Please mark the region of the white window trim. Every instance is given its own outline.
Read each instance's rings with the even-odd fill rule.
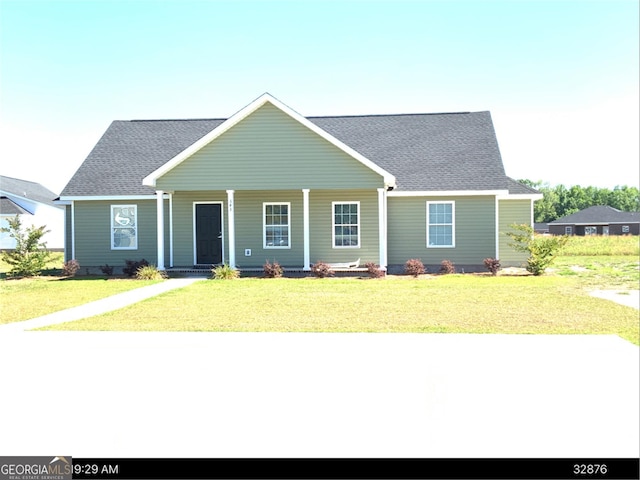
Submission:
[[[572,235],[573,233],[573,228],[570,226],[565,226],[565,235]]]
[[[621,233],[625,234],[626,233],[630,233],[630,229],[629,225],[623,225],[621,228]]]
[[[110,207],[110,244],[111,250],[137,250],[139,242],[138,241],[138,228],[139,218],[137,212],[137,205],[133,204],[112,204]],[[114,230],[117,228],[121,228],[123,227],[116,226],[114,220],[114,208],[131,208],[134,210],[135,222],[135,226],[133,227],[135,231],[135,245],[131,247],[114,247]]]
[[[456,243],[455,210],[455,201],[426,201],[426,248],[455,248]],[[452,245],[430,245],[430,227],[431,223],[429,218],[430,214],[429,213],[430,209],[428,208],[433,204],[448,204],[452,206],[452,223],[450,224],[452,228]],[[449,225],[448,223],[446,224],[432,224],[435,225]]]
[[[360,201],[333,201],[331,207],[332,229],[332,249],[357,249],[361,248],[361,212]],[[335,229],[336,225],[335,220],[335,205],[345,205],[347,204],[351,205],[353,204],[357,205],[357,219],[358,221],[356,225],[358,233],[357,238],[357,245],[353,246],[337,246],[335,242],[336,241],[335,234]]]
[[[280,250],[291,249],[292,240],[291,233],[291,202],[263,202],[262,214],[263,228],[263,249],[276,249]],[[266,229],[267,225],[266,220],[266,207],[269,205],[285,205],[288,207],[288,211],[287,218],[288,222],[286,225],[288,228],[288,246],[273,246],[267,245],[267,240]]]

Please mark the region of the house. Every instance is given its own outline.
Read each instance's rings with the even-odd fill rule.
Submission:
[[[592,206],[580,211],[558,219],[549,223],[549,233],[556,235],[640,235],[640,212],[624,212],[609,206]]]
[[[485,257],[500,258],[504,266],[522,264],[524,257],[510,248],[505,233],[513,222],[532,224],[533,201],[543,196],[506,176],[489,112],[311,117],[306,118],[266,93],[227,119],[114,121],[63,190],[58,201],[67,208],[67,259],[75,258],[85,269],[102,265],[122,266],[126,259],[147,259],[161,269],[194,268],[224,263],[243,269],[261,269],[266,260],[279,262],[285,269],[307,271],[313,263],[375,262],[390,272],[401,270],[408,259],[420,258],[426,266],[438,267],[445,258],[461,268],[482,270]]]
[[[58,196],[43,186],[37,183],[5,176],[0,176],[0,227],[8,228],[8,220],[20,215],[23,227],[35,226],[39,227],[44,225],[49,231],[42,239],[50,250],[62,250],[64,246],[64,209],[53,202]],[[5,232],[0,232],[0,249],[15,249],[15,240]]]

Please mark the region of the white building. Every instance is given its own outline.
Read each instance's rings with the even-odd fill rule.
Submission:
[[[64,209],[52,202],[58,195],[37,183],[5,176],[0,176],[0,227],[8,227],[8,219],[13,218],[16,214],[20,215],[23,227],[28,227],[32,225],[39,227],[44,225],[49,232],[42,239],[50,250],[64,248]],[[15,249],[15,240],[9,236],[9,233],[0,232],[0,249]]]

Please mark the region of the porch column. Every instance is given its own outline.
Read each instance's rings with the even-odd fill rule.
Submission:
[[[387,264],[387,250],[386,227],[386,197],[384,188],[378,188],[378,211],[379,233],[379,261],[381,269],[386,270]]]
[[[303,197],[303,271],[310,271],[310,233],[309,210],[309,195],[310,189],[302,189]]]
[[[229,257],[229,266],[235,269],[235,228],[234,205],[234,190],[226,190],[227,194],[228,216],[228,225]]]
[[[164,217],[163,190],[156,190],[157,210],[157,270],[165,270],[164,259]]]

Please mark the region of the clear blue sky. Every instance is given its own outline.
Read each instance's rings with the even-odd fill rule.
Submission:
[[[303,115],[470,111],[491,110],[507,175],[558,184],[609,187],[639,184],[639,4],[638,0],[572,1],[288,1],[90,1],[0,0],[0,173],[39,182],[59,193],[113,119],[226,118],[266,91]]]

